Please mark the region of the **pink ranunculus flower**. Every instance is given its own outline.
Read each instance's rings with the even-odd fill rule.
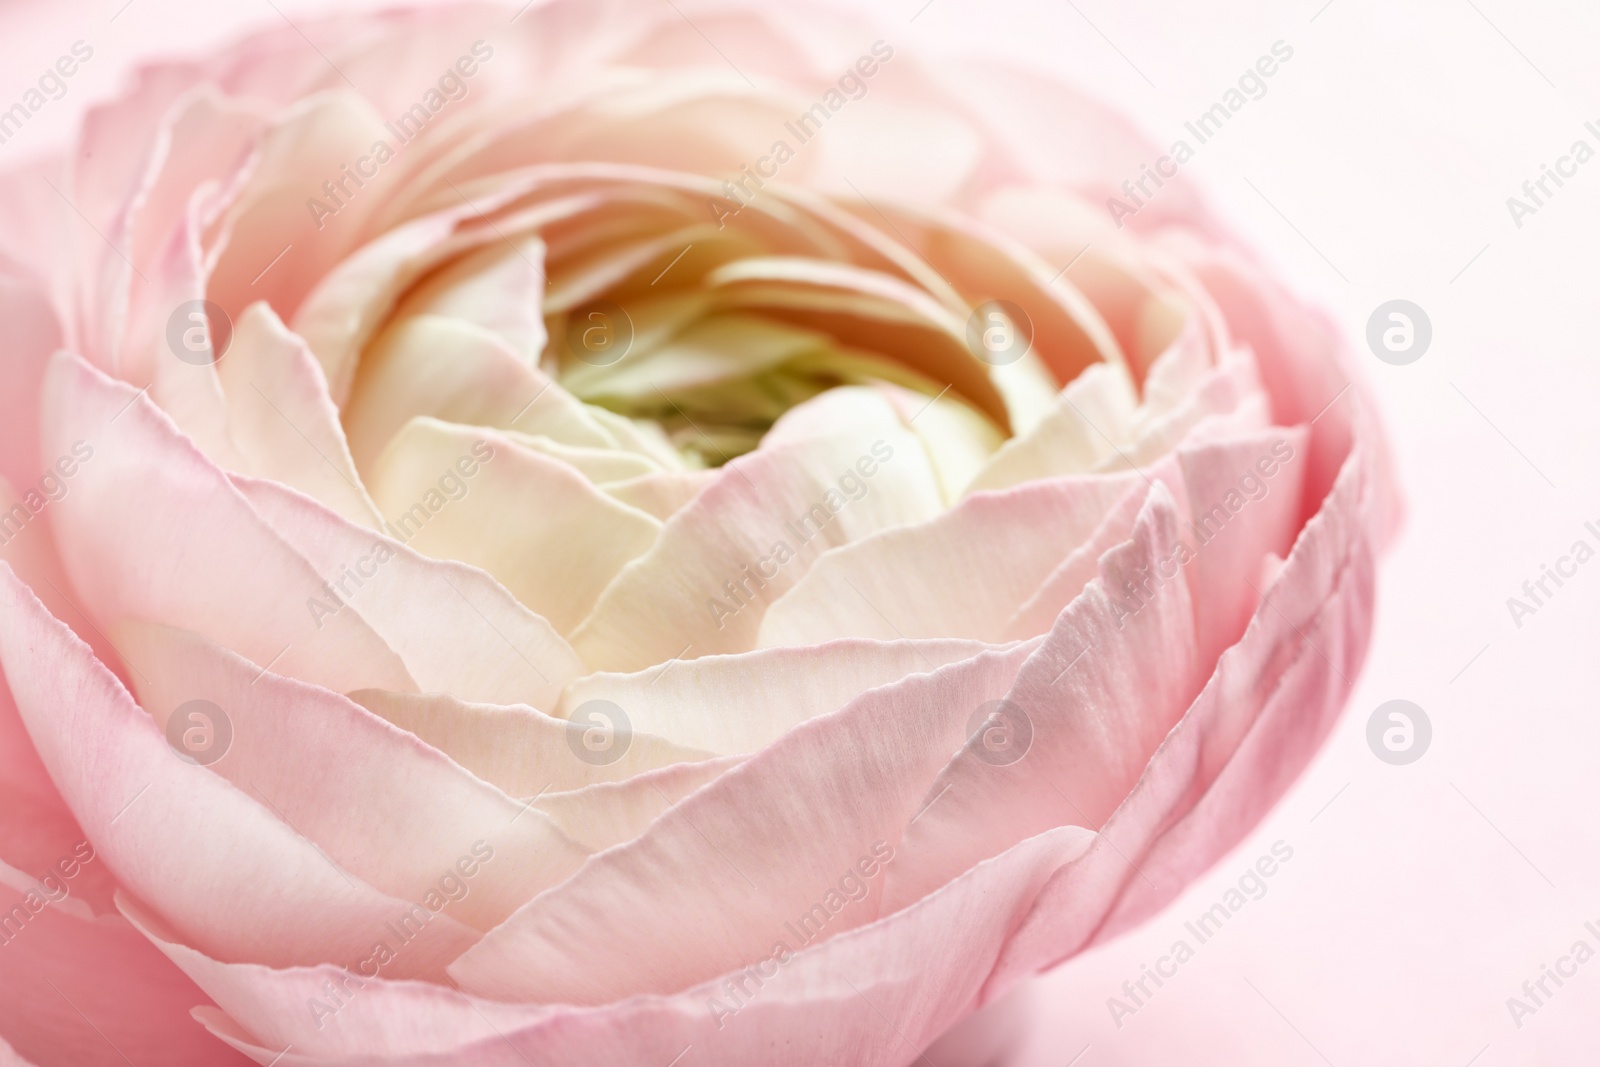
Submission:
[[[0,1037],[27,1062],[213,1064],[899,1065],[1023,980],[1148,917],[1246,833],[1301,771],[1337,715],[1370,640],[1374,558],[1397,514],[1381,437],[1333,327],[1264,274],[1175,179],[1126,220],[1103,205],[1151,153],[1123,122],[1068,89],[1006,69],[923,69],[885,32],[830,15],[725,3],[565,0],[522,10],[468,6],[303,23],[254,36],[216,56],[146,66],[123,96],[90,112],[69,152],[0,180]]]

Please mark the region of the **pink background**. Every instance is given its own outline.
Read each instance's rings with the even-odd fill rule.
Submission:
[[[1374,649],[1335,736],[1278,810],[1219,867],[1141,931],[1061,967],[1030,990],[1040,1009],[1024,1062],[1030,1067],[1195,1063],[1270,1066],[1591,1064],[1600,1060],[1600,959],[1590,961],[1518,1029],[1505,1001],[1583,936],[1585,920],[1600,926],[1600,872],[1594,814],[1600,795],[1600,723],[1593,696],[1600,667],[1600,559],[1588,565],[1518,629],[1505,602],[1585,534],[1585,520],[1600,522],[1600,361],[1596,358],[1600,159],[1593,160],[1518,229],[1505,202],[1581,137],[1600,147],[1583,122],[1600,118],[1600,9],[1525,0],[1224,0],[1127,4],[1104,0],[875,0],[869,5],[899,47],[931,59],[948,52],[998,54],[1064,75],[1135,115],[1157,144],[1168,145],[1278,39],[1294,47],[1294,59],[1183,169],[1299,289],[1341,317],[1387,410],[1411,506],[1407,526],[1383,569]],[[78,38],[96,49],[66,94],[0,150],[6,166],[58,142],[87,104],[112,92],[137,57],[195,50],[281,18],[265,0],[101,0],[68,6],[0,0],[0,100],[13,100]],[[1295,853],[1248,904],[1134,1015],[1114,1025],[1106,1001],[1187,933],[1184,929],[1280,839]],[[1362,338],[1371,310],[1394,297],[1416,301],[1432,318],[1433,346],[1418,363],[1396,368],[1366,354]],[[1414,700],[1432,719],[1433,745],[1419,762],[1398,768],[1379,762],[1365,744],[1367,716],[1389,698]],[[290,19],[328,10],[326,2],[273,0]]]

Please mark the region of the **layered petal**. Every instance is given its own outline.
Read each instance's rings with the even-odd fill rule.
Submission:
[[[831,715],[810,720],[663,814],[640,838],[594,857],[567,883],[531,902],[456,961],[450,971],[466,991],[482,995],[597,1004],[641,993],[669,993],[763,958],[789,921],[800,921],[826,892],[863,860],[894,846],[932,778],[964,741],[972,711],[1007,692],[1032,645],[978,656],[868,691]],[[874,919],[881,879],[857,900],[828,909],[830,934]],[[597,923],[615,934],[598,943],[587,934]],[[703,903],[713,895],[722,905],[710,910]]]
[[[845,12],[751,6],[750,0],[553,0],[515,13],[485,3],[297,20],[191,62],[154,64],[89,117],[70,152],[0,176],[0,965],[0,1061],[315,1064],[938,1063],[967,1054],[929,1042],[1024,979],[1144,921],[1256,824],[1326,736],[1370,641],[1374,558],[1399,514],[1381,431],[1333,329],[1230,240],[1181,178],[1124,228],[1097,206],[1153,152],[1121,117],[1041,76],[950,62],[934,73]]]
[[[217,366],[227,403],[229,436],[235,451],[244,462],[236,472],[272,480],[296,489],[320,501],[349,520],[374,528],[380,522],[375,506],[361,484],[319,366],[303,342],[287,330],[266,303],[250,304],[236,324],[228,354]]]
[[[632,674],[596,673],[579,679],[570,686],[561,705],[566,715],[590,700],[604,699],[626,710],[634,728],[694,748],[725,754],[753,754],[808,719],[835,711],[864,691],[978,655],[989,647],[980,642],[955,640],[840,640],[808,646],[780,648],[675,661]]]
[[[69,492],[51,512],[64,563],[83,607],[103,629],[123,618],[136,616],[209,635],[253,661],[342,690],[371,685],[407,690],[416,688],[398,657],[353,611],[318,620],[305,610],[305,599],[321,595],[321,576],[272,531],[221,471],[204,458],[149,401],[66,353],[54,359],[47,377],[44,413],[46,450],[54,454],[87,454]],[[140,567],[127,567],[127,558],[140,559]]]
[[[316,504],[272,482],[236,478],[232,480],[275,531],[318,571],[325,585],[306,601],[306,612],[320,623],[350,604],[404,661],[408,672],[424,691],[457,694],[461,699],[494,702],[526,701],[546,709],[556,704],[563,686],[580,672],[581,665],[571,648],[547,621],[529,611],[490,576],[472,567],[425,558],[398,541],[346,522]]]
[[[565,634],[571,634],[623,567],[652,548],[661,533],[659,521],[608,496],[567,464],[498,434],[419,417],[397,435],[376,463],[371,479],[375,499],[400,538],[427,555],[469,563],[491,573],[525,605]]]
[[[119,642],[133,667],[140,701],[167,737],[186,727],[196,701],[210,705],[201,715],[220,716],[226,727],[225,751],[200,757],[212,769],[261,802],[341,868],[382,891],[483,930],[576,869],[585,854],[546,819],[469,774],[437,752],[341,695],[264,671],[191,633],[131,622],[119,628]]]
[[[679,656],[742,651],[754,646],[763,610],[796,582],[823,551],[884,528],[929,518],[937,511],[940,495],[925,453],[910,433],[894,424],[880,423],[881,430],[843,431],[761,449],[727,464],[719,478],[667,521],[655,546],[620,573],[572,636],[574,646],[593,669],[619,671],[635,670]]]
[[[89,650],[48,613],[7,567],[0,567],[0,660],[30,738],[75,818],[119,883],[158,911],[194,945],[220,958],[261,960],[283,964],[364,960],[387,935],[385,923],[404,918],[413,906],[378,891],[335,866],[275,814],[205,768],[177,756],[156,725]],[[393,963],[397,974],[433,974],[471,940],[467,929],[446,916],[422,926]],[[249,923],[238,922],[237,900],[255,900]]]
[[[841,637],[963,638],[990,641],[1008,641],[1007,624],[1063,559],[1092,535],[1106,513],[1133,488],[1137,473],[1108,477],[1060,478],[1030,482],[1005,492],[977,494],[925,524],[887,530],[826,553],[763,617],[759,641],[763,646],[806,645]],[[961,581],[928,582],[931,574],[961,575]],[[1018,530],[1046,531],[1048,535],[1017,537]]]

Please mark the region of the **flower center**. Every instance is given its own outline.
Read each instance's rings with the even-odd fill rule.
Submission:
[[[540,366],[576,398],[611,412],[657,426],[689,466],[715,467],[754,449],[782,414],[832,388],[886,384],[923,399],[961,405],[1000,441],[1009,431],[1009,412],[990,372],[1027,355],[1028,332],[1002,314],[984,329],[968,330],[972,304],[929,263],[895,237],[827,201],[799,191],[770,188],[736,215],[715,211],[716,202],[701,195],[701,179],[674,176],[658,184],[610,186],[610,225],[591,225],[584,235],[547,237],[547,281],[543,309],[548,338]]]
[[[754,449],[782,414],[827,390],[848,385],[894,384],[932,401],[949,387],[892,354],[855,347],[843,338],[757,311],[717,307],[702,294],[691,291],[661,298],[658,302],[631,301],[626,305],[607,299],[589,302],[555,319],[546,358],[555,357],[557,381],[580,399],[626,417],[656,424],[690,466],[715,467]],[[683,320],[676,330],[663,328],[662,317]]]
[[[672,469],[711,469],[750,452],[785,414],[831,390],[866,387],[892,398],[903,420],[939,437],[971,469],[1051,405],[1057,389],[1103,351],[1057,302],[1042,271],[984,237],[908,213],[884,214],[874,205],[851,206],[773,182],[735,214],[719,208],[716,183],[693,175],[608,165],[567,164],[485,176],[456,191],[457,230],[398,303],[362,359],[353,411],[345,412],[359,468],[378,458],[389,436],[416,413],[457,421],[465,409],[476,423],[536,435],[550,418],[525,414],[542,378],[602,425],[572,441],[602,449],[607,438]],[[479,375],[476,401],[454,401],[460,375]],[[526,389],[528,398],[485,398],[485,393]]]

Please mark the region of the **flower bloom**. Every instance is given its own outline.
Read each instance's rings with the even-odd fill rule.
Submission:
[[[821,12],[779,13],[744,4],[566,0],[521,11],[465,6],[290,25],[204,59],[148,65],[124,95],[91,111],[69,151],[0,180],[0,1037],[30,1061],[325,1064],[906,1064],[948,1027],[1028,977],[1148,917],[1243,836],[1297,776],[1337,716],[1370,638],[1374,558],[1397,512],[1381,437],[1332,326],[1270,279],[1175,178],[1123,225],[1100,207],[1148,153],[1121,121],[1065,88],[1007,69],[926,70],[882,33]]]

